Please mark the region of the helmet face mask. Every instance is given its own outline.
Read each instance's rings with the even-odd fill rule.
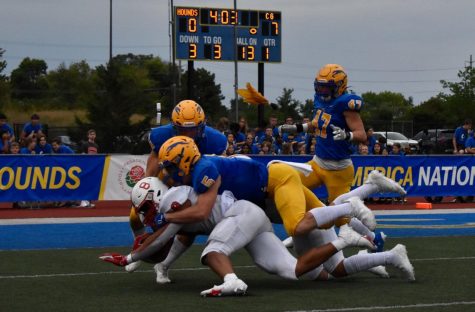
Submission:
[[[192,100],[183,100],[177,104],[173,110],[171,119],[175,130],[177,135],[187,136],[194,139],[198,139],[202,137],[204,133],[205,123],[205,116],[204,111],[199,104]]]
[[[320,69],[315,80],[314,85],[315,90],[316,94],[320,100],[324,102],[328,102],[340,96],[346,92],[347,86],[347,76],[344,69],[340,65],[336,64],[328,64]]]
[[[138,217],[143,224],[148,225],[152,223],[157,213],[161,199],[168,190],[168,187],[156,177],[147,177],[137,182],[132,190],[131,195],[132,204]]]

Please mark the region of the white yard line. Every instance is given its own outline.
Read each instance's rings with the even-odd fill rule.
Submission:
[[[124,274],[131,274],[125,271],[113,271],[91,272],[65,273],[46,274],[34,275],[0,275],[0,279],[10,279],[33,278],[40,278],[63,277],[73,277],[77,276],[98,275]],[[475,260],[475,256],[471,257],[457,257],[431,258],[411,259],[411,262],[428,261],[454,261]],[[209,270],[209,267],[191,267],[193,268],[188,268],[170,269],[170,271],[194,271]],[[240,269],[258,268],[252,264],[247,266],[235,266],[235,268]],[[133,273],[147,273],[154,272],[153,270],[138,270]]]
[[[306,310],[286,311],[289,312],[334,312],[357,311],[369,311],[376,310],[413,309],[430,308],[452,306],[464,305],[466,306],[471,305],[475,305],[475,301],[455,301],[457,302],[435,303],[423,303],[407,305],[383,306],[369,306],[365,307],[343,308],[320,309],[314,310]],[[459,308],[464,309],[464,306]]]

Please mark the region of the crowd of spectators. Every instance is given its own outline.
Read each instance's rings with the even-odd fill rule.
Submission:
[[[42,124],[41,125],[39,114],[32,114],[29,122],[25,123],[18,138],[16,137],[12,126],[8,123],[8,119],[5,114],[0,112],[0,154],[19,154],[30,155],[63,154],[75,154],[76,152],[68,146],[63,143],[60,137],[56,137],[49,141]],[[89,154],[97,154],[99,147],[95,142],[96,132],[92,129],[88,131],[88,140],[79,148],[78,153]],[[95,206],[88,201],[83,200],[79,202],[55,202],[53,205],[57,207],[69,206],[88,207]],[[14,203],[18,207],[24,206],[41,208],[42,205],[51,206],[51,203],[31,202]]]

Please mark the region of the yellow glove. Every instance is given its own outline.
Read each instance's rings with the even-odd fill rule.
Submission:
[[[258,105],[262,104],[263,105],[268,105],[269,101],[259,92],[248,82],[247,84],[246,82],[246,89],[238,89],[238,94],[242,97],[244,101],[250,104]]]

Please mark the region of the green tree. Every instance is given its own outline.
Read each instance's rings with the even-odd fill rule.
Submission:
[[[3,73],[7,65],[7,61],[3,60],[3,55],[5,51],[4,49],[0,48],[0,111],[4,108],[9,101],[9,89],[8,85],[7,78]]]
[[[449,128],[453,127],[447,119],[447,106],[445,100],[439,97],[433,97],[426,101],[415,107],[409,112],[407,116],[409,120],[413,120],[414,128],[414,133],[418,132],[425,129],[438,128]]]
[[[215,75],[202,68],[196,69],[193,74],[193,78],[191,94],[192,94],[191,99],[194,100],[202,106],[209,121],[213,123],[217,122],[220,117],[228,116],[228,110],[221,102],[224,98],[221,92],[221,85],[215,83]],[[186,71],[181,80],[182,87],[179,96],[178,101],[188,98],[188,83],[187,85],[188,74]]]
[[[412,98],[407,99],[400,93],[396,93],[388,91],[378,93],[370,92],[363,93],[362,95],[364,106],[361,112],[362,119],[364,120],[365,124],[371,124],[376,128],[379,124],[384,125],[389,121],[405,120],[406,116],[413,107]]]
[[[139,66],[135,63],[127,61],[127,58],[115,57],[105,66],[101,65],[96,68],[96,74],[94,80],[96,91],[90,101],[86,103],[87,111],[87,117],[90,122],[90,125],[78,119],[77,122],[83,127],[88,127],[93,125],[97,132],[98,142],[100,142],[101,150],[105,152],[130,152],[135,139],[133,135],[139,134],[140,130],[150,127],[150,118],[147,118],[141,122],[137,123],[132,123],[131,119],[132,115],[138,111],[143,111],[153,106],[153,95],[145,91],[151,88],[152,84],[147,71],[143,66]]]
[[[300,112],[301,112],[303,105],[299,100],[293,98],[293,93],[294,89],[290,88],[291,89],[283,88],[282,95],[277,98],[276,103],[279,107],[278,112],[278,119],[283,120],[287,117],[291,117],[295,120],[300,120],[301,118]]]
[[[27,58],[23,59],[18,68],[14,69],[11,74],[11,81],[12,95],[14,98],[23,99],[29,98],[34,99],[44,98],[47,94],[48,88],[48,83],[46,78],[47,70],[47,63],[43,60]]]
[[[85,61],[72,64],[68,67],[63,63],[55,70],[49,72],[47,78],[51,91],[51,99],[50,103],[55,107],[61,108],[84,107],[86,102],[91,96],[94,90],[92,76],[93,78],[93,71]]]
[[[448,89],[449,93],[441,93],[438,97],[446,102],[446,112],[448,112],[446,117],[448,122],[454,125],[458,125],[465,119],[470,118],[474,120],[475,116],[475,68],[468,66],[458,72],[458,78],[461,80],[457,82],[451,82],[443,80],[441,82],[444,89]]]

